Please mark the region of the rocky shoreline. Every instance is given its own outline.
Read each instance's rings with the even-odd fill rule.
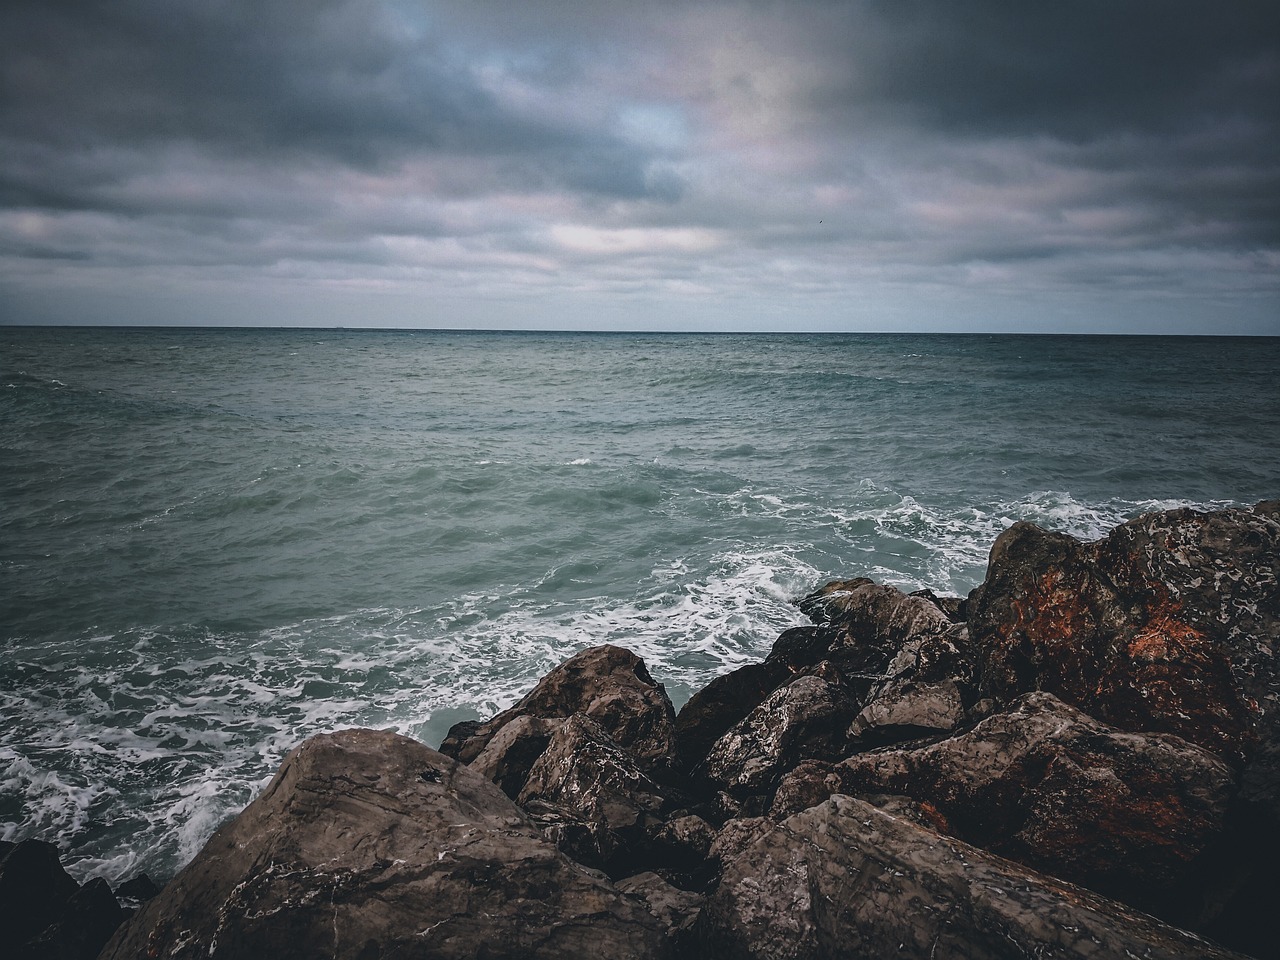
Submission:
[[[1207,958],[1278,955],[1276,854],[1280,853],[1280,500],[1245,509],[1149,513],[1088,544],[1020,522],[995,541],[985,582],[966,598],[904,593],[862,578],[831,582],[798,602],[813,624],[783,632],[766,659],[717,678],[677,712],[641,660],[620,647],[593,647],[560,664],[515,706],[486,721],[456,724],[438,750],[388,732],[351,730],[313,738],[292,751],[269,786],[168,885],[116,928],[101,957],[598,958],[1084,957]],[[20,957],[93,957],[96,946],[72,905],[112,893],[56,882],[43,902],[34,877],[57,877],[48,855],[30,842],[0,849],[0,926]]]

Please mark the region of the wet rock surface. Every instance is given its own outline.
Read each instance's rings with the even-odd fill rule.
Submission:
[[[704,957],[782,960],[834,960],[873,957],[962,957],[974,960],[1005,958],[1143,957],[1184,960],[1232,957],[1231,953],[1108,900],[1051,879],[956,840],[945,838],[852,797],[838,796],[783,821],[728,863],[719,886],[702,908],[694,930]]]
[[[102,954],[107,960],[146,957],[436,957],[547,958],[599,956],[646,958],[666,955],[666,939],[657,920],[642,904],[625,897],[602,877],[566,858],[497,787],[480,775],[421,744],[390,733],[355,730],[310,739],[291,754],[264,793],[213,838],[195,860],[115,935]]]
[[[499,731],[516,718],[566,719],[578,713],[596,721],[613,739],[646,767],[665,768],[675,754],[674,710],[664,688],[653,680],[642,660],[630,651],[609,644],[585,650],[556,667],[514,706],[484,723],[465,722],[452,728],[441,746],[441,752],[467,764],[475,760]]]
[[[266,792],[212,840],[197,859],[117,933],[103,956],[595,957],[1216,958],[1273,955],[1280,936],[1276,858],[1280,856],[1280,687],[1274,666],[1280,610],[1280,503],[1249,510],[1173,511],[1140,517],[1093,544],[1017,523],[995,542],[986,579],[967,599],[901,591],[860,577],[830,582],[797,602],[813,623],[784,632],[765,659],[718,677],[675,715],[664,691],[634,654],[612,645],[583,650],[552,671],[520,703],[490,719],[455,725],[439,752],[391,735],[357,730],[309,741],[292,754]]]
[[[1033,693],[1016,700],[1009,711],[990,717],[963,734],[927,746],[875,751],[846,759],[832,768],[837,793],[908,795],[940,814],[948,833],[1015,860],[1151,911],[1166,909],[1172,892],[1187,884],[1205,847],[1222,832],[1234,785],[1230,768],[1214,755],[1179,738],[1161,734],[1142,735],[1116,732],[1047,693]]]

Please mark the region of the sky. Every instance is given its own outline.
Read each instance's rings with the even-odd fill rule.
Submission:
[[[494,0],[7,0],[0,15],[0,323],[272,325],[545,329],[1183,333],[1280,335],[1280,5],[1273,0],[848,0],[844,2]]]

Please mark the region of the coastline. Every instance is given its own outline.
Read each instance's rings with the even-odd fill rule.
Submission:
[[[485,722],[459,723],[436,751],[395,735],[352,731],[309,741],[289,756],[269,788],[113,936],[103,958],[132,957],[166,939],[173,954],[308,955],[305,943],[368,941],[390,951],[408,935],[395,905],[411,904],[415,938],[425,910],[440,935],[417,942],[424,956],[463,956],[482,941],[494,956],[586,957],[589,942],[571,933],[590,912],[592,936],[624,956],[825,957],[901,943],[904,957],[965,949],[965,956],[1124,956],[1235,956],[1195,934],[1259,957],[1277,933],[1263,905],[1275,886],[1269,857],[1280,845],[1280,716],[1276,662],[1280,501],[1244,509],[1146,514],[1090,544],[1019,523],[996,539],[986,580],[966,598],[904,593],[862,577],[832,582],[798,602],[812,625],[786,630],[765,659],[724,674],[676,711],[642,661],[620,647],[592,647],[558,666],[516,705]],[[470,916],[475,897],[491,897],[486,924]],[[948,908],[904,908],[922,896]],[[367,923],[355,904],[381,904]],[[515,863],[539,863],[536,880]]]

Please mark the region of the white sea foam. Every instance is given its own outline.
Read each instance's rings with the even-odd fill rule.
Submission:
[[[501,593],[464,594],[439,607],[419,610],[376,609],[289,624],[252,636],[209,637],[210,656],[164,656],[164,649],[179,649],[157,629],[136,635],[133,655],[112,670],[60,666],[76,675],[71,695],[20,705],[12,698],[0,705],[4,717],[24,714],[23,751],[5,747],[0,796],[22,799],[23,816],[0,824],[4,838],[35,835],[68,838],[77,875],[103,875],[114,882],[141,868],[165,876],[190,858],[216,828],[262,788],[287,751],[310,734],[350,726],[388,727],[433,743],[461,716],[488,716],[515,702],[550,668],[578,650],[601,643],[625,645],[644,658],[656,679],[667,684],[678,703],[722,671],[764,656],[779,631],[801,620],[790,599],[811,586],[818,571],[786,550],[723,550],[699,579],[687,577],[688,558],[666,558],[632,597],[549,602],[538,594],[536,580]],[[75,839],[96,821],[104,836],[77,847]],[[247,651],[235,662],[220,651]],[[125,798],[107,783],[128,784]]]

